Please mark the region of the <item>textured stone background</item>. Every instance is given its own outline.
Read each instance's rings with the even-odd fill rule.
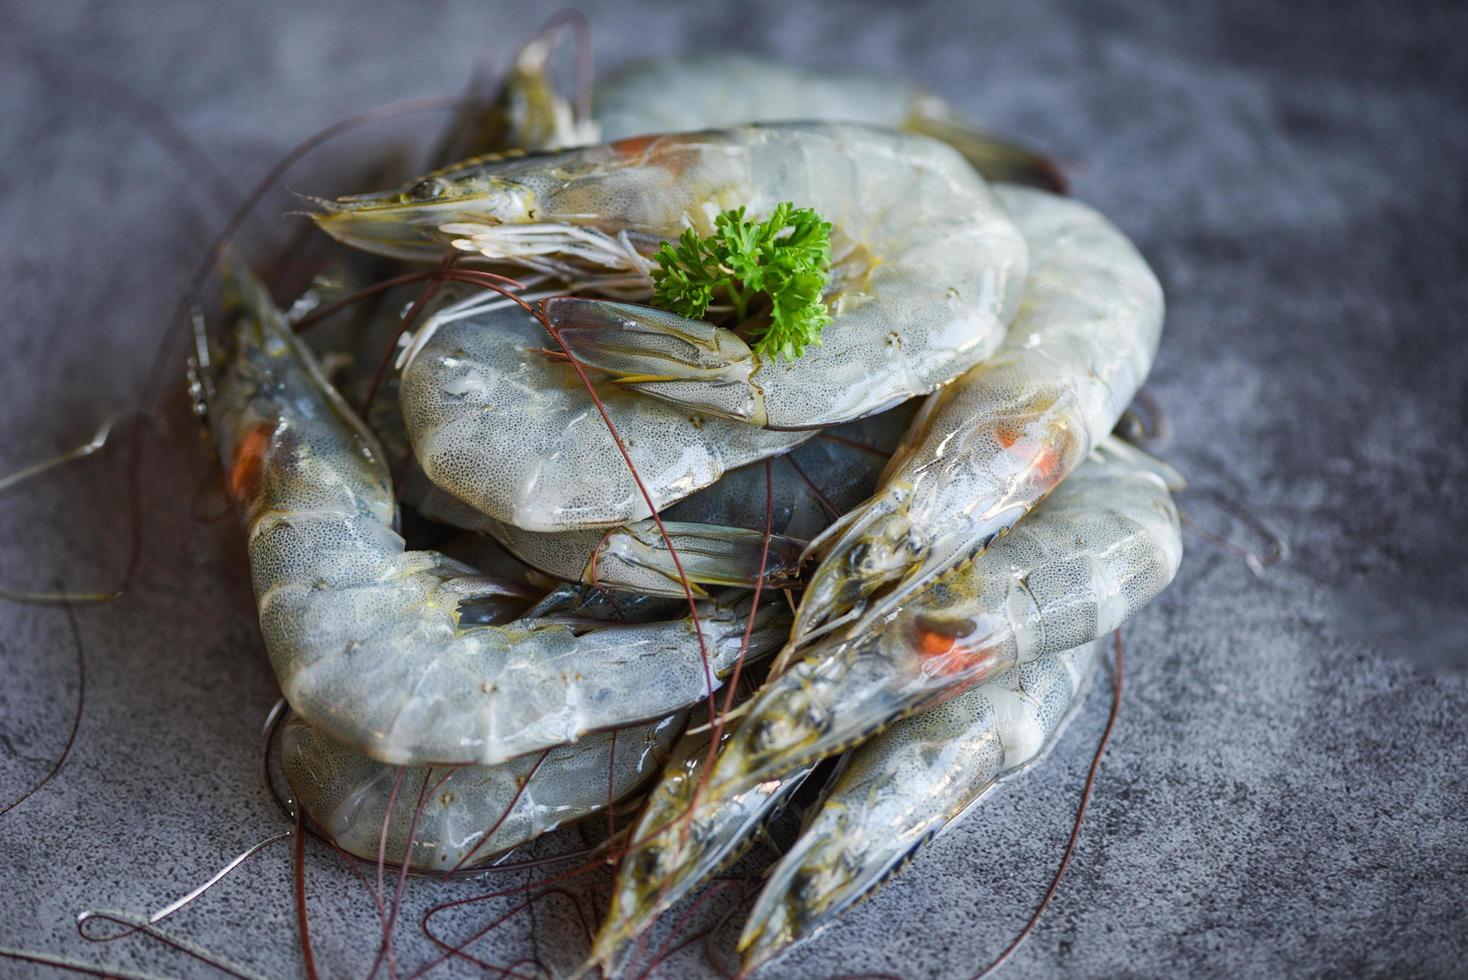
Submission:
[[[1462,974],[1468,882],[1464,575],[1461,566],[1468,390],[1464,339],[1468,58],[1462,5],[1216,4],[640,4],[588,5],[601,64],[698,46],[732,45],[821,62],[864,64],[914,75],[977,116],[1066,160],[1077,194],[1114,217],[1153,261],[1169,295],[1168,328],[1151,387],[1175,429],[1169,456],[1198,487],[1182,503],[1213,530],[1248,538],[1212,494],[1243,505],[1289,535],[1293,557],[1263,577],[1194,536],[1176,585],[1131,627],[1125,708],[1071,876],[1008,976]],[[166,158],[116,106],[115,77],[164,109],[244,188],[295,141],[342,115],[397,96],[458,92],[477,58],[504,58],[542,16],[512,3],[31,3],[9,0],[0,53],[0,473],[82,440],[103,416],[134,404],[180,283],[221,211],[220,190]],[[91,905],[140,913],[163,905],[284,824],[256,780],[257,730],[276,693],[258,647],[237,527],[208,519],[207,462],[184,403],[173,350],[164,406],[145,453],[146,548],[132,595],[114,605],[75,611],[87,658],[86,703],[73,755],[55,782],[0,820],[0,944],[165,975],[204,975],[204,967],[139,936],[95,946],[78,939],[72,918]],[[995,796],[888,888],[768,975],[805,978],[857,971],[963,978],[1000,948],[1033,905],[1058,855],[1106,701],[1104,682],[1049,763]],[[0,585],[81,587],[114,579],[128,555],[124,454],[116,448],[0,502]],[[65,611],[0,603],[0,800],[11,800],[56,758],[71,722],[78,673]],[[276,844],[167,928],[268,977],[300,975],[285,848]],[[312,846],[309,879],[317,954],[329,976],[365,973],[375,929],[366,891],[332,854]],[[552,900],[475,948],[501,964],[532,953],[563,968],[584,948],[565,902]],[[291,188],[332,194],[364,170],[387,137],[435,132],[439,118],[421,117],[339,142],[291,173]],[[427,956],[415,924],[425,907],[487,886],[412,881],[399,935],[404,964]],[[289,233],[284,194],[269,199],[255,241]],[[484,905],[444,922],[465,934],[508,906]],[[711,974],[700,949],[677,958],[666,975]],[[50,68],[16,46],[45,51]]]

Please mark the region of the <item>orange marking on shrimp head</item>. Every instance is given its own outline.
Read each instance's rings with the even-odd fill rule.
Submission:
[[[651,146],[662,138],[662,134],[649,134],[630,137],[616,141],[610,144],[611,148],[620,155],[624,157],[633,157],[641,155]]]
[[[265,423],[259,423],[246,432],[237,443],[228,472],[228,487],[231,497],[241,505],[254,493],[260,482],[265,456],[269,448],[273,427]]]

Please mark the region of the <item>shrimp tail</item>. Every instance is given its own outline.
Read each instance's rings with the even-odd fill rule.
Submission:
[[[651,521],[625,526],[604,536],[588,563],[584,577],[587,583],[655,595],[682,596],[684,576],[695,587],[697,596],[705,593],[699,586],[753,587],[762,569],[765,588],[785,588],[797,582],[806,543],[793,538],[753,530],[687,522],[663,522],[665,537]]]
[[[563,297],[546,301],[545,310],[568,352],[581,362],[611,375],[614,381],[651,396],[723,418],[762,426],[767,423],[764,394],[753,378],[760,365],[757,357],[733,331],[650,307],[588,299]]]
[[[1059,194],[1068,194],[1068,180],[1055,162],[1041,153],[998,137],[970,123],[936,100],[925,99],[919,101],[902,125],[904,129],[941,140],[956,148],[986,180],[1022,184]]]

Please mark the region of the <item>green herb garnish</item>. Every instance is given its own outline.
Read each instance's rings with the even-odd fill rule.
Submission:
[[[745,219],[743,207],[718,214],[713,234],[705,238],[687,228],[676,245],[664,241],[655,257],[660,267],[653,271],[653,304],[689,318],[703,318],[718,289],[732,306],[737,323],[747,324],[753,300],[764,295],[770,303],[768,321],[748,325],[758,338],[753,349],[763,357],[795,359],[803,355],[806,345],[819,344],[822,331],[832,320],[821,297],[830,275],[830,225],[810,209],[799,209],[784,201],[763,223]]]

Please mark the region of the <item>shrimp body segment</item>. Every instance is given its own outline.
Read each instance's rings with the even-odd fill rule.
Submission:
[[[993,353],[1015,312],[1026,270],[1026,244],[988,186],[953,149],[936,140],[848,123],[790,123],[648,137],[521,160],[468,161],[408,190],[339,200],[316,218],[324,230],[349,244],[389,254],[427,257],[452,247],[557,275],[578,291],[617,290],[622,298],[646,298],[651,291],[649,255],[687,228],[709,235],[718,212],[742,206],[753,219],[767,217],[781,201],[812,208],[833,226],[833,271],[824,298],[834,319],[818,345],[794,361],[762,359],[732,330],[645,307],[583,299],[555,300],[546,308],[572,354],[638,390],[695,412],[777,429],[822,427],[857,418],[937,388]]]
[[[1019,316],[996,355],[929,399],[876,494],[811,544],[821,561],[804,596],[792,644],[832,617],[857,612],[846,634],[855,636],[894,611],[934,575],[984,549],[1060,483],[1113,427],[1149,371],[1160,338],[1164,298],[1154,274],[1124,235],[1093,209],[1069,199],[1010,185],[997,190],[1030,244],[1031,270]],[[887,590],[870,603],[866,599],[881,588]]]
[[[871,894],[930,840],[958,820],[1002,780],[1035,763],[1051,747],[1082,696],[1099,641],[1045,656],[1008,670],[967,693],[901,721],[857,747],[830,792],[793,847],[772,870],[738,943],[750,972],[796,942],[809,938],[852,904]]]
[[[405,769],[372,760],[317,732],[296,716],[287,721],[281,743],[283,770],[296,797],[314,821],[345,851],[375,861],[381,849],[387,860],[399,864],[407,857],[414,868],[429,872],[483,864],[528,841],[605,808],[611,800],[621,799],[660,769],[684,716],[680,713],[657,722],[588,735],[575,742],[489,766],[438,767],[416,766]],[[414,827],[415,801],[426,781],[425,803]]]
[[[891,449],[897,444],[917,404],[912,403],[848,424],[806,442],[767,465],[740,468],[662,512],[662,531],[650,518],[607,530],[548,532],[529,531],[485,516],[412,471],[405,481],[404,498],[429,519],[492,536],[520,560],[558,579],[613,589],[683,598],[685,575],[697,596],[705,585],[752,587],[763,568],[765,588],[786,588],[801,568],[806,540],[828,526],[833,518],[870,495]],[[662,533],[672,541],[679,560],[675,565]],[[770,535],[766,542],[767,506]]]
[[[818,640],[804,659],[765,684],[717,760],[707,790],[710,803],[848,748],[890,723],[1018,665],[1089,642],[1113,630],[1153,598],[1172,580],[1182,557],[1178,516],[1163,479],[1146,468],[1097,458],[1087,462],[1026,519],[979,556],[938,577],[903,603],[902,608],[857,638]]]
[[[956,148],[986,179],[1022,182],[1053,191],[1064,191],[1064,181],[1052,163],[1037,153],[1009,143],[978,128],[941,99],[901,78],[862,70],[790,65],[746,54],[709,52],[686,56],[658,58],[633,64],[598,86],[593,107],[604,140],[613,141],[643,134],[728,127],[743,123],[810,120],[849,121],[938,137]]]
[[[584,628],[533,618],[494,627],[461,621],[462,606],[490,591],[490,580],[437,552],[409,551],[393,527],[396,507],[378,443],[327,383],[311,355],[290,330],[260,284],[238,273],[234,341],[216,382],[211,422],[231,493],[244,520],[262,632],[281,689],[294,710],[324,735],[376,760],[396,764],[495,764],[526,753],[574,741],[589,732],[663,717],[706,695],[705,662],[692,620]],[[733,668],[747,621],[737,610],[704,604],[699,620],[712,674]],[[784,632],[778,607],[768,604],[756,618],[749,653],[768,649]]]

